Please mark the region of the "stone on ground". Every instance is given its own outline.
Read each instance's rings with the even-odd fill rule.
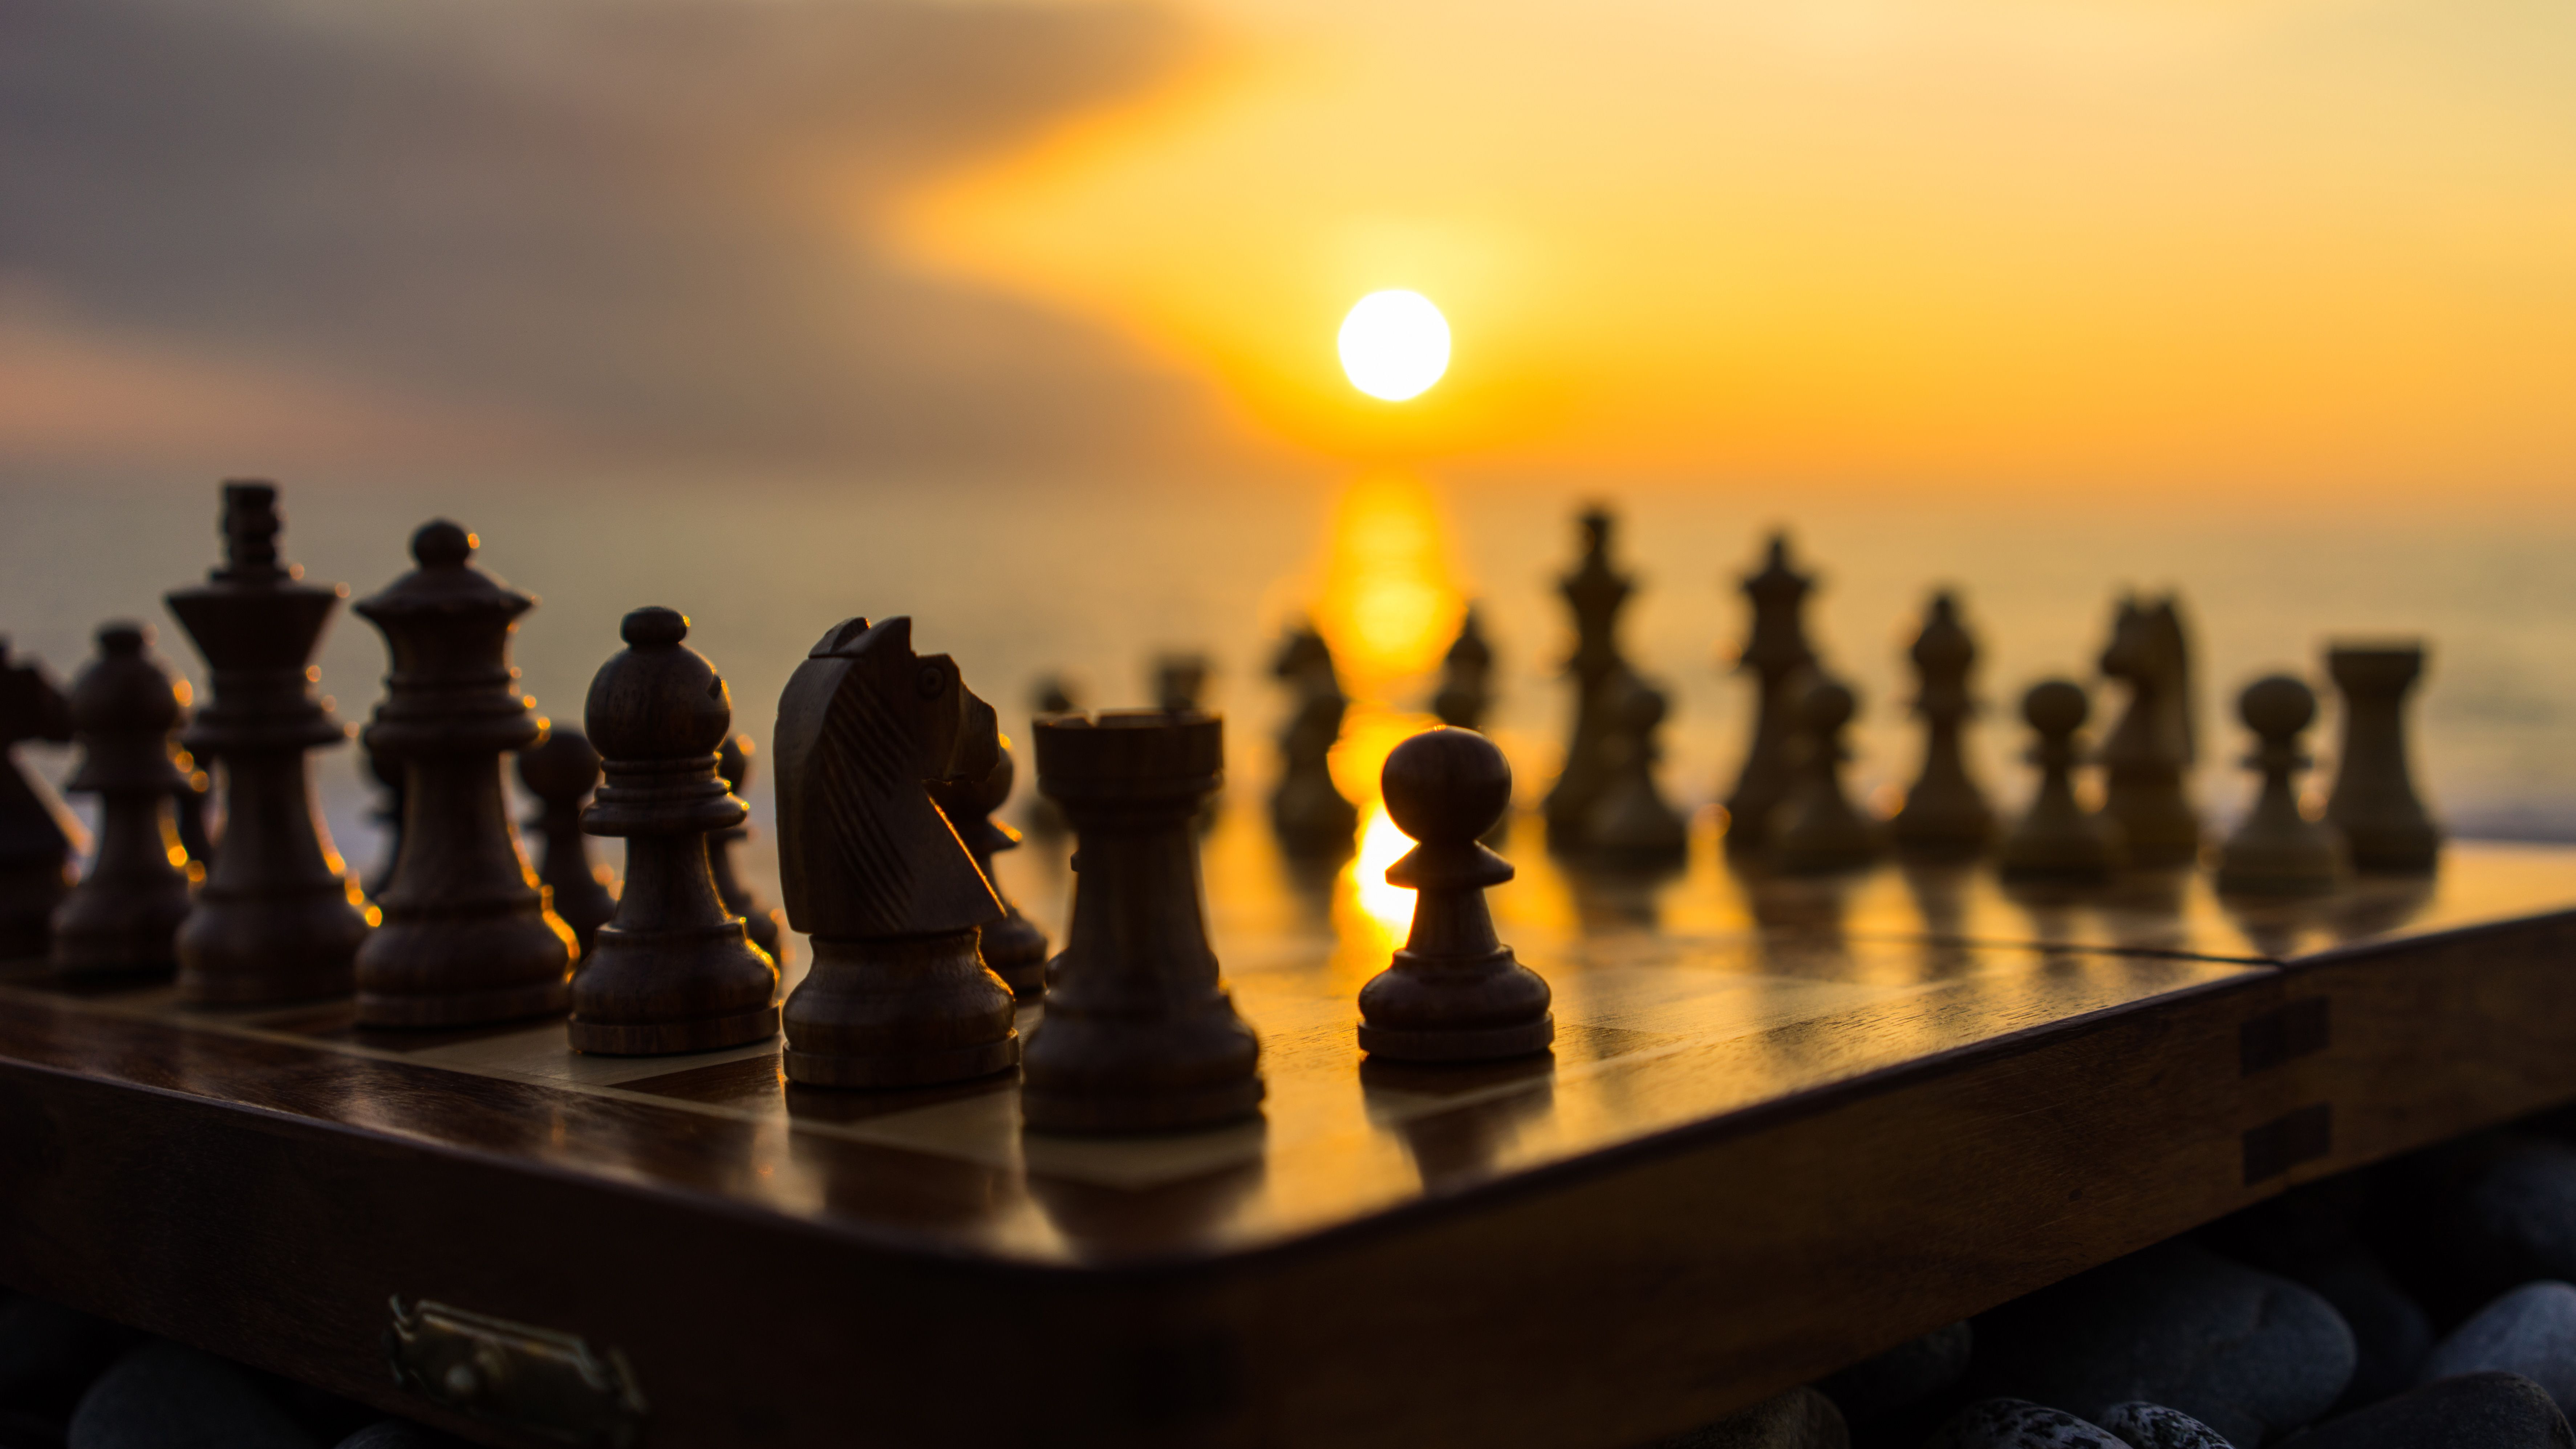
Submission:
[[[1969,1366],[1973,1345],[1972,1325],[1961,1320],[1834,1373],[1816,1385],[1841,1408],[1848,1420],[1858,1424],[1915,1406],[1959,1381]]]
[[[2441,1341],[2427,1360],[2421,1375],[2427,1382],[2485,1370],[2516,1374],[2539,1385],[2564,1413],[2576,1405],[2576,1287],[2564,1282],[2544,1281],[2526,1284],[2499,1297]]]
[[[2113,1406],[2100,1418],[2103,1429],[2124,1441],[2133,1449],[2235,1449],[2222,1435],[2199,1421],[2175,1409],[2144,1402],[2130,1402]]]
[[[219,1358],[166,1341],[151,1341],[122,1357],[90,1386],[72,1416],[65,1449],[319,1449],[319,1445],[258,1389],[247,1374]]]
[[[2295,1449],[2576,1449],[2576,1433],[2545,1391],[2532,1381],[2506,1373],[2481,1373],[2441,1380],[2318,1426],[2294,1441]]]
[[[1801,1387],[1698,1429],[1662,1441],[1655,1449],[1849,1449],[1850,1437],[1844,1418],[1832,1402],[1811,1388]]]
[[[1994,1398],[1975,1403],[1953,1418],[1925,1445],[1925,1449],[2135,1449],[2108,1431],[2073,1414],[2020,1399]]]

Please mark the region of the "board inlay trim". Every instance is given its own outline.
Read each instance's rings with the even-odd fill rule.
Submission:
[[[2331,1044],[2329,998],[2320,996],[2299,1000],[2245,1021],[2240,1028],[2240,1059],[2242,1074],[2251,1075],[2296,1058],[2324,1050]]]
[[[2331,1104],[2319,1103],[2300,1108],[2272,1121],[2246,1130],[2243,1135],[2244,1182],[2251,1185],[2285,1173],[2295,1166],[2327,1156],[2331,1150]]]

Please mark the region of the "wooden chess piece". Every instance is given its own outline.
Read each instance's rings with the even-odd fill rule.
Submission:
[[[1031,700],[1032,719],[1082,709],[1082,691],[1074,680],[1063,674],[1047,674],[1039,677],[1032,691]],[[1030,833],[1047,840],[1059,839],[1069,828],[1061,813],[1052,802],[1032,792],[1023,809],[1023,822]]]
[[[88,873],[60,904],[52,917],[51,960],[56,971],[67,978],[94,979],[165,974],[176,968],[176,931],[189,910],[189,883],[177,844],[172,793],[180,782],[172,736],[184,715],[188,689],[145,653],[150,633],[140,625],[118,621],[97,632],[100,655],[74,682],[69,698],[70,721],[82,760],[64,788],[101,796],[99,843]]]
[[[1967,770],[1963,747],[1964,727],[1976,708],[1969,684],[1977,653],[1976,643],[1960,620],[1954,595],[1946,590],[1933,595],[1922,630],[1909,651],[1919,683],[1912,709],[1927,730],[1921,772],[1890,824],[1896,847],[1908,857],[1925,860],[1959,860],[1982,854],[1995,834],[1995,815]]]
[[[1482,631],[1477,609],[1471,605],[1465,612],[1458,632],[1444,657],[1444,679],[1432,703],[1432,712],[1447,726],[1474,731],[1481,724],[1492,703],[1493,652]]]
[[[2129,702],[2120,721],[2099,750],[2105,781],[2104,813],[2120,825],[2127,864],[2147,867],[2185,865],[2197,861],[2201,840],[2198,820],[2187,796],[2185,779],[2196,755],[2188,643],[2175,601],[2169,597],[2148,604],[2129,597],[2119,604],[2110,641],[2099,663],[2103,672],[2128,684]]]
[[[1781,806],[1769,834],[1768,856],[1775,870],[1788,875],[1828,874],[1860,868],[1878,859],[1886,849],[1882,828],[1852,805],[1842,779],[1843,764],[1851,756],[1843,734],[1857,710],[1857,697],[1849,687],[1835,680],[1812,677],[1794,720],[1795,734],[1788,754],[1799,772],[1798,784]]]
[[[875,624],[854,617],[830,629],[794,672],[781,698],[776,725],[778,822],[782,881],[789,923],[811,937],[812,966],[784,1007],[786,1073],[795,1081],[821,1086],[893,1087],[966,1079],[1006,1070],[1020,1059],[1012,992],[978,955],[978,928],[1004,918],[1004,906],[929,795],[927,781],[982,781],[996,766],[1000,742],[992,709],[964,686],[950,657],[914,654],[908,617]]]
[[[69,743],[73,736],[69,699],[36,661],[11,661],[7,641],[0,637],[0,962],[48,955],[51,916],[73,887],[72,856],[84,833],[71,815],[24,774],[15,757],[15,746],[30,741]]]
[[[1729,818],[1725,844],[1730,853],[1757,852],[1767,848],[1768,833],[1799,777],[1787,749],[1807,683],[1802,676],[1818,662],[1804,632],[1803,604],[1817,581],[1790,565],[1787,535],[1776,532],[1769,541],[1764,569],[1741,580],[1740,587],[1752,606],[1748,640],[1737,656],[1735,671],[1755,676],[1757,692],[1752,738],[1735,787],[1725,803]]]
[[[546,739],[517,753],[517,771],[523,787],[540,802],[538,810],[523,823],[542,839],[537,879],[547,889],[549,909],[572,930],[582,959],[592,952],[596,930],[614,916],[617,900],[604,869],[591,859],[588,833],[582,826],[583,809],[602,779],[602,759],[584,732],[559,722],[550,722]]]
[[[2221,847],[2215,887],[2223,893],[2272,896],[2324,894],[2340,886],[2346,866],[2345,845],[2333,825],[2307,819],[2300,809],[2294,780],[2311,762],[2298,737],[2316,718],[2315,695],[2308,685],[2292,676],[2276,675],[2257,680],[2239,696],[2239,717],[2258,736],[2258,748],[2243,762],[2263,777],[2255,805]]]
[[[1600,732],[1597,742],[1599,790],[1579,836],[1592,856],[1618,866],[1644,866],[1674,861],[1687,854],[1687,821],[1663,799],[1653,774],[1661,752],[1656,738],[1669,709],[1665,696],[1623,665],[1602,681],[1603,698],[1595,708]]]
[[[994,855],[1020,846],[1020,834],[991,818],[1009,798],[1015,781],[1015,763],[1004,739],[991,772],[974,785],[942,781],[931,786],[931,794],[992,887],[1006,914],[981,928],[979,947],[984,963],[1023,1000],[1042,995],[1047,987],[1048,939],[1002,891],[991,867]]]
[[[2048,680],[2030,688],[2023,701],[2023,715],[2038,737],[2029,757],[2041,770],[2041,782],[2028,810],[2001,844],[1998,874],[2011,881],[2093,884],[2108,881],[2123,862],[2118,822],[2083,808],[2073,792],[2073,772],[2083,757],[2077,736],[2090,712],[2090,702],[2081,686],[2065,680]]]
[[[441,519],[420,527],[410,542],[417,567],[353,607],[384,636],[391,660],[386,695],[361,738],[372,753],[398,762],[404,774],[404,827],[391,878],[376,900],[384,919],[357,953],[358,1024],[363,1027],[455,1027],[557,1013],[565,1008],[576,941],[570,928],[551,912],[516,836],[504,796],[500,757],[535,743],[546,729],[517,688],[507,649],[519,616],[537,602],[471,565],[475,536]]]
[[[367,899],[379,899],[390,882],[400,854],[404,808],[404,774],[389,756],[369,747],[362,734],[356,752],[366,781],[372,782],[382,793],[368,816],[379,825],[383,838],[380,856],[372,873],[362,882]]]
[[[1542,803],[1549,849],[1563,852],[1585,847],[1584,831],[1606,783],[1601,745],[1611,726],[1601,709],[1608,701],[1602,685],[1626,666],[1616,638],[1619,616],[1636,588],[1634,579],[1616,569],[1610,558],[1616,518],[1598,504],[1579,515],[1584,554],[1576,570],[1559,581],[1559,590],[1575,619],[1578,644],[1567,665],[1575,690],[1576,712],[1559,777]]]
[[[177,940],[180,993],[194,1002],[241,1005],[346,996],[353,988],[354,955],[371,928],[361,898],[313,805],[309,751],[345,743],[348,735],[316,692],[310,659],[347,588],[303,582],[300,568],[280,561],[276,539],[282,525],[273,484],[236,481],[222,486],[226,562],[202,586],[172,592],[165,601],[211,668],[211,700],[196,715],[182,742],[223,771],[226,848],[212,860]]]
[[[717,752],[733,720],[729,692],[708,659],[683,645],[689,621],[676,610],[649,606],[626,614],[620,628],[626,646],[597,671],[586,699],[584,724],[601,757],[605,779],[582,816],[583,831],[627,839],[626,872],[615,915],[599,929],[572,982],[568,1040],[576,1052],[624,1055],[663,1055],[713,1050],[768,1040],[779,1033],[778,969],[719,898],[709,859],[709,833],[741,824],[748,810],[717,775]]]
[[[1211,671],[1210,663],[1206,655],[1194,652],[1174,652],[1157,655],[1152,668],[1152,691],[1158,707],[1167,711],[1191,711],[1199,709],[1203,702]]]
[[[1080,836],[1079,872],[1069,936],[1041,1023],[1032,1033],[1024,1061],[1023,1115],[1032,1130],[1083,1133],[1157,1132],[1207,1127],[1255,1115],[1263,1095],[1257,1038],[1233,1010],[1205,929],[1192,818],[1223,777],[1222,720],[1212,715],[1108,711],[1094,718],[1064,714],[1034,724],[1039,788],[1062,807]]]
[[[207,820],[214,777],[206,766],[212,763],[184,746],[174,760],[182,779],[173,792],[175,835],[185,856],[195,868],[191,875],[201,879],[212,867],[216,845]]]
[[[1283,850],[1292,857],[1338,859],[1352,851],[1359,822],[1358,808],[1339,792],[1330,772],[1330,753],[1339,739],[1348,704],[1326,641],[1309,625],[1301,624],[1291,630],[1274,661],[1273,673],[1294,691],[1296,703],[1279,741],[1283,768],[1271,800],[1272,821]]]
[[[2437,862],[2442,834],[2415,791],[2411,778],[2404,720],[2405,701],[2422,672],[2425,650],[2420,642],[2377,645],[2337,644],[2328,650],[2328,669],[2343,699],[2343,725],[2337,772],[2324,817],[2344,835],[2353,866],[2366,872],[2429,873]]]
[[[789,962],[778,909],[763,904],[752,888],[741,880],[733,853],[736,847],[750,838],[750,828],[746,823],[718,831],[709,838],[710,861],[719,894],[729,912],[744,919],[749,938],[784,972]],[[745,799],[756,747],[749,734],[731,734],[718,751],[718,776],[735,796]]]
[[[1417,891],[1409,937],[1387,968],[1360,988],[1358,1043],[1373,1058],[1425,1062],[1468,1062],[1514,1057],[1545,1051],[1553,1041],[1550,987],[1497,939],[1484,891],[1514,878],[1514,867],[1479,842],[1509,805],[1513,778],[1504,754],[1480,733],[1443,727],[1415,735],[1392,750],[1382,771],[1382,792],[1391,819],[1417,845],[1385,871],[1388,883]]]

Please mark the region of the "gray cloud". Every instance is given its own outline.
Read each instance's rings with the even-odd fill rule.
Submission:
[[[1128,6],[975,6],[917,0],[228,0],[15,0],[0,13],[0,276],[41,290],[83,321],[449,402],[507,406],[627,448],[848,459],[991,462],[1039,456],[1125,460],[1204,447],[1213,433],[1203,397],[1144,366],[1111,338],[1007,299],[904,273],[874,247],[867,223],[908,185],[1023,140],[1065,115],[1155,86],[1187,61],[1196,42],[1166,11]]]

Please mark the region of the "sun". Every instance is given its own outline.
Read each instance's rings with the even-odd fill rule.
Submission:
[[[1446,318],[1428,298],[1411,290],[1388,290],[1369,294],[1354,304],[1341,326],[1338,341],[1340,357],[1350,381],[1361,391],[1384,401],[1401,402],[1416,397],[1438,382],[1448,367],[1452,340]]]

